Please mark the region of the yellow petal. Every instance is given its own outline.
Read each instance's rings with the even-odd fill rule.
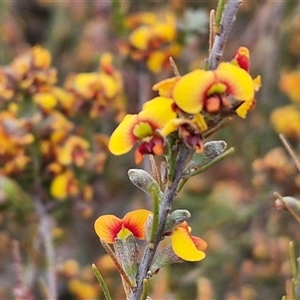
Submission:
[[[51,63],[51,56],[50,52],[46,49],[41,47],[42,46],[36,46],[32,48],[32,50],[33,62],[36,67],[43,69],[45,69],[49,67]]]
[[[187,74],[182,77],[175,86],[173,92],[173,97],[174,101],[178,106],[179,108],[188,113],[193,114],[200,112],[203,108],[203,104],[206,98],[208,89],[215,83],[215,77],[213,71],[207,71],[198,69]]]
[[[53,95],[55,94],[48,92],[44,92],[46,93],[38,93],[33,95],[33,101],[41,107],[46,110],[50,110],[54,108],[55,107],[57,103],[57,98]]]
[[[105,96],[109,98],[113,98],[116,95],[117,91],[117,86],[116,82],[112,77],[108,75],[103,73],[104,74],[99,74],[99,83],[100,81],[103,86],[105,91]]]
[[[67,196],[67,188],[69,180],[69,178],[66,173],[64,173],[56,176],[53,180],[51,184],[50,191],[51,195],[56,198],[62,200],[66,198]]]
[[[94,224],[94,228],[97,235],[103,240],[108,243],[114,243],[115,239],[122,228],[122,221],[117,217],[113,215],[104,215],[99,217],[98,217]]]
[[[145,225],[149,215],[152,215],[152,212],[144,209],[140,209],[138,210],[132,211],[126,214],[122,220],[125,228],[129,229],[137,239],[145,239]]]
[[[176,77],[168,78],[159,82],[154,85],[153,85],[152,89],[155,91],[158,91],[160,96],[165,97],[171,98],[172,96],[173,90],[176,84],[180,79],[182,77],[177,76]]]
[[[255,101],[253,100],[249,101],[246,101],[236,109],[236,112],[238,116],[244,119],[246,118],[247,114],[251,109],[254,105]]]
[[[254,97],[254,86],[252,77],[243,69],[229,63],[223,62],[222,61],[215,72],[217,78],[217,82],[224,84],[227,88],[225,93],[232,95],[236,100],[247,101],[251,101]]]
[[[137,125],[138,119],[138,115],[133,115],[127,114],[122,121],[115,130],[111,136],[109,142],[108,146],[110,151],[115,155],[120,155],[126,153],[131,150],[133,146],[137,139],[133,134],[133,128],[136,123]]]
[[[187,229],[181,226],[177,226],[173,231],[171,237],[172,248],[176,255],[182,259],[188,261],[199,261],[205,258],[205,253],[197,248],[197,246],[194,242],[192,237]]]
[[[157,97],[147,102],[143,105],[143,109],[139,114],[139,119],[142,120],[148,120],[158,128],[160,129],[164,127],[169,121],[175,118],[176,118],[176,112],[174,112],[172,108],[173,102],[174,101],[170,98],[162,97]]]
[[[140,50],[145,50],[148,48],[149,40],[151,33],[151,28],[147,26],[141,26],[133,31],[130,35],[129,38],[130,41],[133,46]]]
[[[158,50],[153,52],[152,52],[148,59],[146,63],[149,70],[153,72],[153,73],[157,73],[161,71],[166,60],[166,54],[164,51],[160,51]]]

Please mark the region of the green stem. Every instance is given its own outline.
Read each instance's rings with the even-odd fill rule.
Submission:
[[[175,169],[176,167],[176,153],[178,152],[174,151],[174,149],[176,140],[173,136],[169,136],[167,141],[168,145],[168,155],[167,159],[168,171],[168,183],[170,183],[173,181]]]
[[[103,278],[95,264],[92,264],[92,268],[95,275],[103,291],[103,293],[105,297],[106,300],[112,300],[112,299],[109,292],[108,288]]]
[[[289,249],[291,265],[292,273],[293,278],[297,278],[297,262],[295,253],[294,244],[292,241],[289,244]]]
[[[158,191],[157,186],[158,185],[154,185],[151,189],[151,193],[153,201],[153,216],[151,233],[151,237],[149,245],[149,247],[154,247],[154,243],[156,239],[158,229],[159,217],[159,204],[160,200],[158,195],[160,191]]]
[[[112,20],[116,30],[118,34],[122,34],[124,31],[124,17],[121,11],[121,1],[119,0],[113,0],[111,1],[112,7]]]
[[[147,300],[148,294],[148,281],[149,280],[145,279],[143,281],[143,289],[142,294],[140,300]]]
[[[225,4],[225,0],[219,0],[218,3],[216,11],[214,30],[215,34],[219,34],[221,30],[221,23],[222,15],[224,10]]]

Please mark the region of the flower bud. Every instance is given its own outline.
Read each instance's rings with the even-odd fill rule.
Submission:
[[[174,211],[168,216],[165,224],[164,233],[166,235],[172,231],[174,227],[175,227],[187,220],[187,219],[191,217],[190,211],[182,209],[179,209]]]
[[[224,152],[227,146],[227,144],[225,141],[221,140],[217,141],[213,141],[207,142],[204,144],[204,155],[211,160]]]
[[[142,190],[146,193],[150,195],[152,195],[152,189],[155,188],[155,190],[159,193],[159,197],[162,198],[163,195],[158,184],[155,180],[149,173],[144,170],[140,169],[129,169],[128,174],[130,181],[136,186]]]
[[[292,208],[298,210],[296,211],[300,212],[300,203],[299,199],[290,196],[286,196],[281,198],[285,201],[286,205],[287,204]],[[286,208],[285,207],[282,202],[278,199],[276,199],[275,202],[275,206],[277,210],[281,210]]]
[[[193,172],[195,170],[208,163],[215,158],[224,152],[228,144],[224,141],[220,140],[218,141],[214,141],[206,142],[204,145],[204,152],[200,153],[195,152],[192,158],[187,167],[187,170],[189,170],[189,172]]]

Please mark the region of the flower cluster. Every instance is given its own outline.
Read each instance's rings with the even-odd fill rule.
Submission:
[[[277,108],[272,111],[271,118],[271,122],[274,128],[277,132],[285,135],[290,138],[299,139],[300,135],[300,89],[299,85],[300,77],[300,72],[298,69],[297,71],[285,72],[282,73],[279,82],[279,87],[283,93],[285,93],[291,101],[292,103],[288,105],[281,107]]]
[[[193,148],[198,152],[203,152],[203,137],[205,133],[220,123],[223,118],[236,114],[244,119],[255,102],[255,92],[260,88],[260,76],[253,79],[248,72],[249,64],[249,51],[244,47],[240,47],[231,62],[221,62],[216,70],[210,70],[198,69],[184,75],[166,79],[154,85],[153,89],[159,93],[159,97],[154,98],[144,104],[142,111],[134,115],[127,115],[116,129],[110,138],[109,149],[114,155],[120,155],[130,151],[136,141],[140,143],[135,153],[136,163],[140,163],[144,154],[150,154],[159,155],[166,154],[166,137],[177,132],[188,147]]]
[[[176,20],[174,15],[170,13],[158,14],[150,12],[146,12],[144,13],[137,13],[127,18],[126,25],[131,31],[127,42],[121,45],[122,51],[136,61],[143,61],[149,70],[155,73],[159,72],[164,68],[169,66],[168,61],[170,57],[177,57],[181,51],[181,47],[177,41],[177,37]]]
[[[29,51],[17,57],[7,66],[0,69],[0,174],[19,179],[22,186],[22,173],[31,171],[33,183],[35,175],[42,178],[42,185],[48,188],[52,197],[59,199],[65,199],[70,196],[80,196],[85,199],[92,199],[92,189],[88,182],[95,172],[101,172],[106,158],[107,146],[107,137],[98,131],[101,126],[101,117],[87,127],[86,120],[101,116],[109,110],[114,111],[117,121],[124,116],[124,101],[122,80],[120,74],[112,64],[113,58],[111,54],[105,53],[100,60],[98,72],[69,75],[63,87],[56,86],[57,76],[57,70],[51,66],[51,56],[48,50],[40,46],[35,46]],[[84,176],[80,176],[82,168],[86,171]]]

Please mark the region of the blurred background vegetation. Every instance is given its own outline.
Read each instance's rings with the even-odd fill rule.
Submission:
[[[234,154],[206,172],[191,179],[175,202],[175,208],[186,208],[192,212],[191,224],[194,234],[200,236],[208,242],[207,257],[201,263],[175,265],[163,270],[153,278],[151,299],[199,299],[253,300],[280,299],[286,292],[286,280],[292,278],[288,245],[290,241],[298,242],[300,237],[299,226],[287,212],[275,210],[273,192],[297,197],[300,193],[300,176],[278,137],[279,132],[283,133],[297,154],[300,144],[300,75],[300,5],[298,1],[244,1],[239,11],[222,60],[230,60],[238,47],[242,45],[249,48],[251,55],[251,75],[262,75],[262,87],[257,96],[256,108],[244,120],[236,118],[230,125],[211,138],[224,140],[236,149]],[[97,72],[100,58],[108,51],[113,55],[115,68],[120,72],[123,81],[125,106],[117,106],[117,116],[109,110],[109,102],[102,113],[92,120],[88,115],[70,116],[72,122],[87,136],[96,133],[101,135],[100,150],[94,155],[101,155],[102,168],[96,173],[77,170],[76,174],[91,187],[93,193],[87,198],[81,192],[60,201],[50,194],[43,200],[54,241],[55,255],[54,267],[57,275],[59,299],[103,299],[91,269],[91,264],[95,262],[107,281],[115,300],[124,298],[118,274],[105,254],[93,229],[93,222],[99,215],[110,213],[120,216],[134,208],[151,208],[147,198],[128,181],[127,170],[135,166],[132,152],[117,158],[106,151],[105,137],[110,135],[124,112],[136,113],[144,100],[156,96],[151,88],[154,83],[172,75],[172,69],[165,67],[156,72],[151,72],[143,60],[133,59],[124,49],[131,29],[124,26],[129,15],[140,12],[171,13],[175,15],[178,41],[183,50],[174,58],[181,74],[200,66],[208,54],[208,12],[217,6],[217,1],[150,0],[112,1],[92,0],[88,1],[72,0],[63,1],[23,0],[21,1],[0,1],[0,61],[3,71],[17,57],[29,51],[34,45],[41,45],[51,53],[53,66],[57,71],[57,86],[67,89],[66,80],[70,74]],[[41,219],[30,183],[32,169],[28,168],[16,175],[0,173],[0,299],[43,299],[42,285],[47,272],[43,241],[39,229]],[[294,109],[274,115],[276,109],[292,104]],[[33,108],[27,102],[23,104],[24,115]],[[0,81],[0,98],[4,88],[2,75]],[[42,116],[52,115],[41,107]],[[7,101],[2,100],[2,110],[7,109]],[[17,298],[18,287],[24,293]],[[1,157],[1,171],[6,159]],[[16,249],[15,241],[19,242],[19,253]],[[83,111],[85,107],[79,106],[78,113]],[[50,187],[46,181],[46,191]]]

